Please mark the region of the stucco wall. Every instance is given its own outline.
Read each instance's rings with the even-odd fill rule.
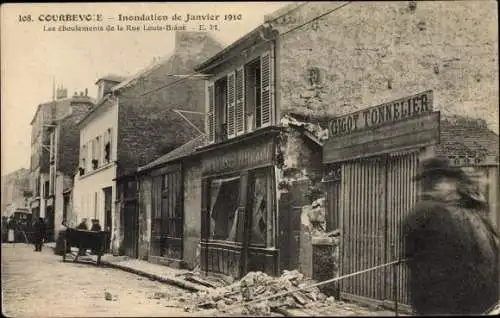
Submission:
[[[199,245],[201,237],[201,163],[198,161],[186,161],[183,167],[184,179],[184,246],[183,257],[186,264],[189,268],[193,268],[199,265]]]
[[[115,250],[118,246],[117,231],[117,221],[115,213],[116,188],[113,180],[116,176],[116,164],[112,162],[95,170],[92,170],[89,156],[86,161],[85,175],[81,176],[77,173],[74,178],[74,186],[72,194],[73,207],[72,212],[74,218],[79,222],[81,218],[89,218],[88,226],[91,227],[90,219],[97,218],[103,227],[105,218],[104,203],[104,195],[103,188],[112,187],[112,203],[111,207],[112,213],[112,246]],[[117,104],[113,102],[109,102],[105,105],[101,105],[91,117],[87,119],[80,129],[80,146],[87,143],[98,135],[102,135],[108,128],[112,128],[111,147],[111,161],[116,160],[117,144]]]
[[[278,104],[282,112],[297,111],[304,114],[322,114],[339,115],[430,89],[434,90],[435,107],[445,115],[449,113],[467,115],[486,119],[491,129],[498,133],[498,51],[497,4],[493,1],[466,1],[444,2],[432,1],[416,2],[416,7],[411,9],[408,1],[389,2],[353,2],[295,30],[290,30],[343,4],[342,2],[312,2],[300,7],[289,15],[270,23],[280,31],[278,61]],[[320,70],[320,87],[312,88],[307,83],[307,68],[316,67]]]

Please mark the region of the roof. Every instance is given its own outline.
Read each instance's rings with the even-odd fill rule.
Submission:
[[[445,120],[441,120],[440,133],[440,143],[436,147],[436,154],[440,156],[471,156],[473,157],[477,155],[490,157],[494,157],[497,163],[499,159],[499,136],[489,129],[483,121],[474,119],[468,119],[462,118],[462,120],[455,121]]]
[[[122,81],[117,85],[112,88],[113,91],[118,91],[126,87],[128,87],[132,85],[140,79],[146,76],[166,62],[173,56],[173,54],[169,54],[169,55],[163,57],[156,61],[151,62],[149,65],[142,69],[134,75]]]
[[[84,115],[84,117],[77,122],[77,125],[80,125],[85,121],[99,108],[107,101],[110,100],[111,95],[107,94],[91,109]]]
[[[184,158],[191,155],[195,152],[198,147],[203,146],[206,142],[206,135],[201,135],[184,144],[168,153],[149,163],[144,166],[138,168],[138,172],[148,170],[168,163],[177,160]]]
[[[256,36],[260,37],[262,32],[268,30],[268,27],[264,25],[260,25],[254,29],[237,40],[204,62],[203,62],[193,69],[197,72],[201,72],[206,69],[223,59],[228,55],[228,53],[234,50],[246,41]]]
[[[127,79],[127,77],[121,76],[114,74],[109,74],[105,76],[98,79],[95,84],[96,84],[103,80],[116,82],[119,83]]]
[[[267,22],[271,22],[275,20],[280,17],[284,16],[285,14],[289,14],[296,9],[308,3],[309,2],[300,2],[298,1],[284,6],[269,14],[264,16],[264,21]]]
[[[45,108],[50,108],[54,107],[61,108],[69,108],[70,107],[72,98],[70,96],[69,98],[57,99],[52,101],[46,102],[39,104],[35,113],[30,123],[31,126],[37,117],[40,110],[40,109]],[[51,120],[55,119],[56,118],[51,118]],[[62,107],[65,106],[67,107]]]

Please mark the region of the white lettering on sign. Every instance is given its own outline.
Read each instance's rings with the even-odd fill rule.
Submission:
[[[422,93],[373,107],[331,120],[329,124],[329,132],[331,137],[342,135],[346,135],[361,130],[378,127],[384,124],[394,122],[406,120],[417,116],[423,114],[432,112],[433,106],[433,100],[432,91],[427,91]]]

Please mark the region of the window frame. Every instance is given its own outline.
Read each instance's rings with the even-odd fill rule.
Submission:
[[[259,129],[276,124],[275,113],[276,115],[275,93],[274,89],[275,85],[275,63],[273,50],[269,49],[259,54],[245,60],[244,62],[221,73],[206,82],[206,130],[209,136],[208,144],[219,143],[237,136],[252,132]],[[233,87],[234,99],[234,111],[232,112],[234,129],[228,128],[224,138],[219,136],[221,127],[223,120],[219,114],[218,96],[220,95],[217,88],[217,82],[226,77],[226,96],[231,91],[229,87]],[[255,63],[259,63],[260,72],[260,90],[256,84],[253,89],[255,94],[259,94],[259,97],[253,96],[254,103],[251,107],[247,98],[246,98],[249,85],[247,85],[249,76],[248,67]],[[249,120],[250,109],[253,109],[254,119],[251,127],[248,122]],[[257,119],[256,103],[260,100],[260,114],[259,119]],[[226,98],[226,112],[230,110],[231,98]],[[238,74],[242,74],[242,86],[238,86]],[[228,77],[234,75],[232,85]],[[241,95],[241,102],[237,97]],[[226,119],[226,125],[230,121]],[[244,116],[237,115],[242,113]]]

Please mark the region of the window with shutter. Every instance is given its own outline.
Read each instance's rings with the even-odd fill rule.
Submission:
[[[207,99],[208,99],[206,103],[207,107],[207,114],[206,123],[209,143],[213,143],[215,140],[215,103],[214,84],[210,82],[207,86]]]
[[[108,155],[109,159],[107,160],[111,161],[113,160],[113,156],[112,152],[113,146],[112,147],[113,141],[113,136],[112,134],[113,132],[112,128],[109,128],[108,131],[108,142],[109,146],[108,148],[109,150]]]
[[[227,80],[227,133],[229,138],[234,137],[235,135],[235,72],[228,73]]]
[[[245,93],[244,67],[240,67],[236,70],[235,77],[235,94],[236,100],[235,109],[236,107],[235,114],[235,132],[237,135],[241,134],[245,132],[245,103],[244,99]]]
[[[272,124],[274,108],[273,107],[273,98],[271,88],[273,78],[272,65],[272,59],[269,52],[261,55],[261,127],[267,126]]]

